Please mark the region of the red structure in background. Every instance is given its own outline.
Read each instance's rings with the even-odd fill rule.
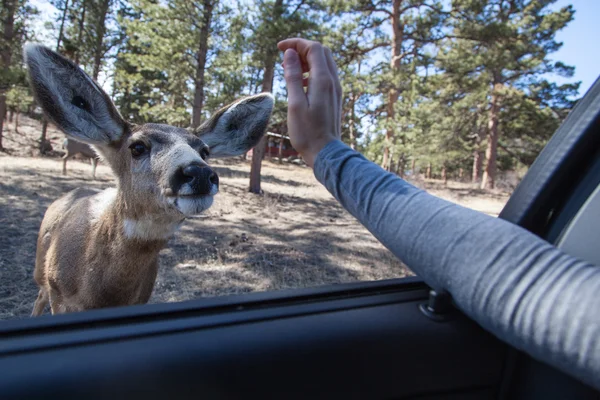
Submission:
[[[279,157],[280,151],[280,145],[281,147],[281,157],[285,159],[286,158],[290,158],[294,159],[300,157],[298,152],[292,147],[289,137],[284,135],[268,132],[267,134],[268,140],[265,155],[271,158]],[[253,149],[248,152],[249,157],[252,155]]]

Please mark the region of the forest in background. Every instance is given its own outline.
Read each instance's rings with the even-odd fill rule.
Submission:
[[[0,146],[2,150],[2,123],[20,113],[35,114],[35,106],[26,79],[21,50],[26,42],[40,41],[76,62],[105,88],[125,118],[134,123],[155,122],[184,127],[197,126],[219,108],[240,97],[266,91],[274,93],[276,104],[269,131],[286,135],[286,94],[277,42],[285,38],[299,36],[321,41],[333,50],[343,87],[343,140],[382,167],[401,176],[418,172],[427,178],[456,179],[477,181],[482,189],[495,188],[501,172],[527,169],[578,100],[579,83],[556,84],[552,76],[572,77],[575,69],[551,57],[560,47],[554,36],[574,18],[574,7],[551,8],[555,0],[243,0],[235,2],[205,0],[48,0],[56,10],[51,16],[41,12],[28,0],[2,0],[0,58]],[[260,193],[260,167],[265,145],[264,141],[254,150],[249,190]],[[46,121],[40,133],[40,152],[47,151]]]

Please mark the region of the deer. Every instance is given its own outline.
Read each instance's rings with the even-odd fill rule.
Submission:
[[[264,135],[272,113],[274,101],[270,94],[264,93],[239,99],[215,112],[210,118],[196,128],[183,128],[157,123],[134,124],[124,120],[114,104],[100,86],[75,64],[56,52],[37,44],[28,44],[23,50],[34,97],[50,120],[70,138],[91,145],[112,170],[116,178],[116,186],[99,192],[80,188],[63,195],[49,206],[42,220],[37,241],[34,275],[39,291],[31,317],[42,315],[48,303],[52,314],[148,303],[157,277],[159,253],[185,220],[208,209],[219,190],[219,177],[207,162],[213,158],[239,156],[254,147]]]
[[[98,155],[93,149],[90,145],[71,139],[70,140],[68,137],[63,140],[63,148],[65,151],[65,155],[62,157],[63,161],[62,175],[67,175],[67,168],[66,168],[68,159],[73,157],[79,154],[86,158],[90,159],[92,164],[92,178],[96,180],[96,170],[98,162]]]

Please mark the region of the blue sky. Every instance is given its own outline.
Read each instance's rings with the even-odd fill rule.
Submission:
[[[600,74],[600,0],[558,0],[552,8],[558,9],[572,3],[575,10],[574,20],[564,29],[557,34],[556,40],[563,43],[563,47],[550,58],[562,61],[568,65],[575,66],[575,74],[573,79],[562,79],[558,77],[554,80],[561,82],[581,81],[580,95],[584,95]]]

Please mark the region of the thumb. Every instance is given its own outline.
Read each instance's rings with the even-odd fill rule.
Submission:
[[[287,49],[284,54],[284,75],[288,90],[288,105],[303,106],[304,108],[307,104],[306,94],[303,89],[303,74],[299,56],[295,50],[291,49]]]

